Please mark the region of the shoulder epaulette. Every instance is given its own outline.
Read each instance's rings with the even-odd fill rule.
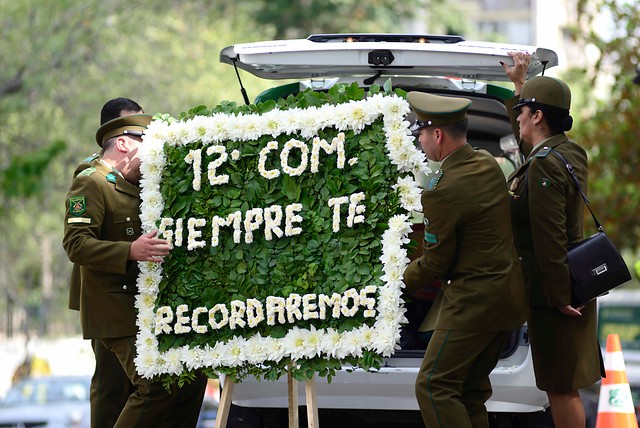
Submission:
[[[89,167],[78,173],[78,176],[82,176],[81,175],[85,176],[89,176],[92,174],[96,171],[96,168],[94,167]]]
[[[433,174],[428,177],[428,182],[426,188],[426,190],[430,191],[435,190],[444,173],[442,169],[440,169]]]
[[[99,154],[97,153],[95,153],[90,156],[84,159],[83,159],[82,163],[87,163],[97,159],[98,157],[99,159]]]
[[[550,147],[545,146],[537,152],[533,157],[542,158],[546,157],[551,151],[553,149]]]

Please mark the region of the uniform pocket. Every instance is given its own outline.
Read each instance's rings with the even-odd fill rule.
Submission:
[[[114,211],[113,214],[114,231],[119,236],[119,240],[128,241],[133,241],[142,234],[141,227],[141,222],[137,212],[127,211]]]

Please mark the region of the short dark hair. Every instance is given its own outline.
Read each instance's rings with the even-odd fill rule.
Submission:
[[[101,115],[100,124],[102,125],[107,122],[121,116],[122,111],[143,111],[142,107],[136,102],[130,99],[122,97],[120,97],[108,101],[105,103],[101,111]]]
[[[463,120],[452,124],[438,127],[441,128],[446,132],[453,138],[461,138],[465,137],[467,132],[468,126],[468,117]]]

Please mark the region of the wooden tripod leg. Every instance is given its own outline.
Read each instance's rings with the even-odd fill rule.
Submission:
[[[235,386],[234,382],[228,378],[225,379],[223,386],[217,414],[215,424],[215,428],[225,428],[227,423],[228,418],[231,404],[232,400],[233,391]]]
[[[315,374],[313,378],[305,381],[306,400],[307,410],[308,428],[319,428],[317,396],[316,389]]]
[[[289,407],[288,412],[289,428],[299,428],[298,400],[298,390],[297,386],[298,382],[294,379],[291,373],[291,370],[288,370],[288,389]],[[291,369],[291,365],[289,368]]]

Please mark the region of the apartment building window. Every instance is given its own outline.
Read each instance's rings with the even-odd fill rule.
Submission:
[[[524,9],[529,10],[531,6],[531,0],[482,0],[483,11],[489,11],[522,10]]]

